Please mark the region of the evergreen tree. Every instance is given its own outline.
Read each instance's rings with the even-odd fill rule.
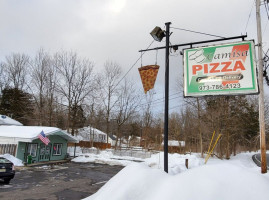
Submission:
[[[74,135],[76,130],[79,128],[85,127],[84,126],[84,125],[86,121],[86,117],[84,116],[84,112],[82,106],[80,105],[74,105],[72,106],[71,107],[70,119],[71,125],[71,134]]]
[[[25,125],[30,125],[32,117],[33,117],[33,100],[31,95],[17,88],[5,88],[2,92],[0,107],[0,110],[1,114],[9,116]]]

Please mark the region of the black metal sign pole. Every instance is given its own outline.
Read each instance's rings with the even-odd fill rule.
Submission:
[[[138,51],[141,52],[162,49],[166,49],[165,62],[165,99],[164,128],[164,171],[168,173],[168,131],[169,111],[169,48],[177,47],[182,46],[191,46],[195,44],[199,44],[206,43],[221,41],[227,40],[240,39],[244,40],[247,35],[226,38],[211,40],[195,42],[169,46],[170,30],[170,26],[171,22],[167,22],[166,24],[165,22],[166,28],[165,34],[166,38],[166,46],[164,47],[159,47],[150,49],[142,50]]]
[[[165,23],[166,27],[166,45],[165,64],[165,105],[164,124],[164,171],[168,173],[168,130],[169,112],[169,72],[169,46],[170,30],[170,26],[171,22],[167,22],[169,23]]]

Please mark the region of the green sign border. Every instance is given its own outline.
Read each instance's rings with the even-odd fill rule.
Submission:
[[[254,45],[254,41],[250,40],[252,41],[245,41],[226,44],[220,44],[208,46],[198,47],[189,49],[185,49],[182,51],[184,51],[183,55],[184,55],[183,61],[184,71],[184,96],[187,97],[197,97],[204,96],[225,95],[239,95],[254,94],[258,94],[259,92],[258,84],[257,83],[257,79],[256,66],[254,62],[255,52]],[[250,46],[249,50],[251,69],[252,83],[252,87],[246,88],[231,89],[227,89],[213,90],[214,91],[207,90],[196,92],[189,92],[189,87],[190,89],[191,84],[189,84],[189,66],[188,59],[187,59],[190,52],[194,51],[197,49],[203,49],[215,47],[215,48],[220,47],[225,47],[242,45],[243,44],[247,44]],[[186,73],[187,77],[185,77]]]

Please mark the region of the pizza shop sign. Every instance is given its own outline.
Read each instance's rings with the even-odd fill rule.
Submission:
[[[218,95],[227,95],[250,94],[258,93],[255,59],[254,45],[253,41],[244,41],[235,43],[212,46],[202,47],[184,50],[184,97],[193,96]]]

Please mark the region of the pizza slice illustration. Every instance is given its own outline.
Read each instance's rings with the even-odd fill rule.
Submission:
[[[157,76],[159,68],[159,65],[148,65],[140,68],[138,68],[142,82],[145,94],[149,91],[149,90],[154,88],[154,86]]]

